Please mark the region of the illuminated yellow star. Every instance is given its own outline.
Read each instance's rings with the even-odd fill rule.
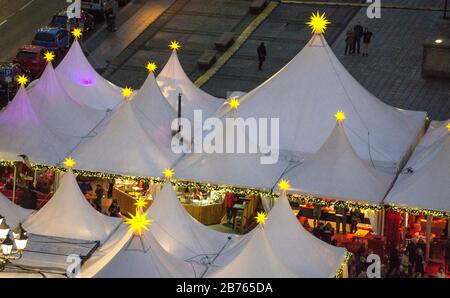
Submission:
[[[141,198],[138,198],[134,204],[135,205],[137,209],[145,208],[147,204],[147,200],[145,198],[139,197]]]
[[[341,124],[346,118],[346,116],[344,112],[340,110],[339,109],[335,115],[334,115],[336,120],[338,124]]]
[[[71,32],[71,33],[74,37],[78,39],[81,38],[82,34],[82,32],[80,28],[74,28]]]
[[[148,62],[146,66],[146,69],[150,72],[155,72],[157,68],[157,66],[155,62]]]
[[[26,76],[22,74],[22,75],[17,76],[16,80],[18,84],[22,87],[23,87],[27,84],[29,80]]]
[[[122,89],[122,96],[126,98],[130,97],[132,95],[133,91],[130,87],[126,87]]]
[[[265,223],[267,219],[267,217],[265,213],[263,212],[258,212],[256,217],[255,218],[257,223],[260,224],[265,224]]]
[[[180,49],[181,47],[180,43],[178,41],[174,40],[172,40],[169,45],[169,47],[171,50],[175,50],[176,51]]]
[[[141,236],[143,231],[144,230],[149,231],[149,227],[152,221],[153,220],[147,219],[148,212],[142,213],[138,208],[135,215],[128,213],[130,217],[130,218],[125,219],[124,223],[130,225],[130,230],[131,230],[137,235]]]
[[[310,21],[306,23],[312,30],[312,33],[318,34],[322,34],[327,29],[327,25],[332,24],[325,18],[325,14],[324,12],[321,16],[318,10],[315,15],[314,12],[310,18]]]
[[[174,173],[174,170],[171,168],[165,168],[163,172],[164,177],[167,178],[172,178]]]
[[[48,62],[52,62],[54,60],[55,56],[55,54],[54,53],[50,51],[46,51],[44,54],[44,59]]]
[[[234,97],[230,99],[229,103],[228,103],[231,108],[232,109],[237,110],[240,105],[239,99],[236,97]]]
[[[280,190],[283,192],[286,192],[290,187],[289,181],[288,181],[284,179],[282,179],[278,185]]]
[[[450,121],[446,126],[448,130],[449,132],[450,130]]]
[[[65,158],[64,165],[69,168],[72,168],[76,163],[76,162],[73,158],[69,156],[70,157]]]

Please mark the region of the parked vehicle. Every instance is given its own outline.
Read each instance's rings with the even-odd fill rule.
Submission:
[[[82,32],[86,32],[95,29],[95,21],[94,16],[90,14],[85,11],[81,11],[80,18],[76,18],[70,19],[70,23],[68,28],[68,19],[66,10],[61,10],[57,15],[53,16],[51,23],[50,21],[49,27],[58,27],[63,29],[67,29],[71,32],[73,28],[81,28]]]
[[[32,42],[32,45],[36,45],[44,47],[48,50],[52,51],[58,56],[62,55],[63,52],[69,47],[70,43],[70,36],[69,32],[65,29],[60,28],[56,27],[45,27],[38,30]]]
[[[21,72],[19,65],[14,63],[4,63],[0,62],[0,98],[5,100],[2,100],[2,105],[13,98],[18,89],[18,86],[15,79]]]
[[[107,0],[82,0],[81,3],[81,8],[86,11],[87,11],[92,14],[97,18],[103,19],[105,16],[112,12],[113,8],[112,4]]]
[[[46,50],[45,48],[40,46],[34,45],[27,45],[21,48],[20,48],[13,61],[13,63],[18,64],[22,72],[26,73],[31,78],[38,78],[45,68],[46,62],[44,58],[44,54]]]

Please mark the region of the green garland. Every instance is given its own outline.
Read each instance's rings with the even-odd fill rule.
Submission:
[[[430,215],[434,217],[435,218],[450,218],[450,212],[436,211],[431,210],[427,209],[414,208],[406,207],[402,207],[391,204],[389,206],[388,204],[388,209],[398,212],[406,212],[410,214],[417,215],[423,215],[427,216]]]
[[[352,255],[353,254],[347,251],[343,262],[337,271],[334,277],[337,278],[342,278],[343,276],[344,269],[345,267],[348,263]]]

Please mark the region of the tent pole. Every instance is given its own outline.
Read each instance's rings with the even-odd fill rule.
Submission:
[[[432,215],[428,215],[427,217],[426,230],[426,260],[429,260],[430,256],[430,247],[431,235],[431,231],[432,217],[433,219]]]
[[[450,239],[450,218],[447,218],[447,239]]]
[[[13,190],[12,199],[13,203],[15,203],[16,191],[16,186],[17,172],[17,168],[15,164],[14,163],[14,167],[13,182]]]
[[[380,219],[381,224],[379,226],[380,231],[379,234],[380,236],[384,236],[384,232],[385,218],[385,210],[383,206],[380,210],[381,221]]]
[[[38,170],[34,169],[34,173],[33,186],[36,187],[37,183],[37,171]]]

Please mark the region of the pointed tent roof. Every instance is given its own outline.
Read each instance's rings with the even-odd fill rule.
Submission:
[[[324,197],[342,200],[347,200],[367,203],[378,204],[382,201],[395,175],[376,170],[366,161],[361,160],[354,150],[344,130],[346,126],[336,125],[331,134],[319,150],[314,154],[305,159],[304,163],[294,168],[284,176],[291,181],[292,189],[304,193]]]
[[[60,185],[55,193],[48,203],[41,209],[26,220],[24,227],[29,233],[40,235],[92,241],[105,241],[109,236],[121,224],[121,219],[106,216],[98,212],[91,206],[82,193],[76,181],[76,177],[70,168],[62,178]]]
[[[411,158],[405,167],[411,169],[414,173],[410,173],[403,171],[399,176],[396,182],[386,198],[384,203],[392,204],[404,207],[417,208],[450,212],[450,201],[448,197],[450,190],[450,132],[446,126],[450,124],[450,120],[443,123],[431,123],[432,129],[428,131],[423,139],[416,149]]]
[[[205,255],[216,255],[229,241],[228,237],[234,238],[234,235],[218,232],[207,227],[196,220],[187,212],[178,199],[171,183],[168,180],[164,185],[161,192],[156,198],[150,207],[148,217],[153,220],[151,228],[153,234],[161,246],[167,251],[173,255],[183,260],[199,258]]]
[[[207,277],[214,278],[288,278],[309,277],[309,275],[299,275],[289,269],[286,265],[275,253],[273,249],[273,245],[270,241],[263,227],[257,226],[255,232],[251,234],[251,239],[239,254],[227,265],[221,268],[215,269],[213,267],[207,275]]]
[[[78,139],[65,135],[55,133],[48,128],[36,112],[32,104],[26,91],[22,86],[10,104],[4,109],[0,115],[0,159],[14,161],[22,159],[18,155],[23,154],[27,155],[31,161],[37,163],[56,164],[65,157],[67,152],[71,150],[78,142]]]
[[[25,220],[29,216],[33,213],[34,210],[25,209],[17,205],[12,202],[1,193],[0,194],[0,214],[6,219],[6,223],[13,229]]]
[[[327,116],[340,109],[345,110],[349,118],[347,125],[345,129],[355,150],[362,159],[372,159],[376,161],[389,163],[391,167],[400,162],[409,148],[425,121],[425,113],[401,110],[387,105],[371,94],[352,77],[331,50],[322,34],[315,34],[304,48],[284,67],[277,73],[262,84],[241,98],[241,105],[237,113],[239,117],[276,117],[280,119],[280,149],[295,153],[307,153],[316,152],[323,144],[334,125],[334,121]]]
[[[29,94],[32,103],[35,109],[46,125],[56,132],[80,138],[86,136],[97,124],[103,120],[106,115],[105,111],[96,110],[84,105],[80,104],[69,96],[62,86],[51,63],[47,63],[46,67],[38,82],[32,88]]]
[[[108,81],[98,74],[86,58],[77,39],[76,38],[64,58],[56,68],[56,72],[60,80],[62,85],[69,95],[81,104],[97,109],[102,110],[113,109],[122,101],[121,88]]]
[[[165,144],[159,144],[160,141],[164,142],[164,138],[157,139],[154,137],[160,133],[159,126],[154,126],[151,130],[148,122],[145,127],[139,120],[132,99],[123,103],[108,120],[100,125],[94,132],[95,136],[91,138],[87,138],[77,146],[72,155],[77,161],[76,167],[84,170],[97,171],[116,174],[135,176],[159,176],[163,169],[171,165],[178,157],[168,148],[163,149]]]
[[[211,116],[223,105],[224,100],[208,94],[196,86],[194,84],[185,73],[179,61],[176,50],[174,50],[165,66],[159,74],[157,78],[157,82],[164,96],[175,110],[178,111],[178,94],[182,92],[182,110],[182,116],[191,120],[193,120],[193,114],[194,110],[202,110],[204,118]]]
[[[344,261],[347,249],[330,245],[314,236],[302,227],[293,213],[291,207],[285,194],[282,194],[269,213],[264,229],[275,253],[292,271],[301,276],[322,278],[327,277],[334,277],[340,267]]]
[[[119,248],[118,252],[113,255],[108,258],[110,259],[94,276],[98,278],[192,278],[199,277],[201,273],[204,269],[200,266],[186,262],[171,255],[162,248],[150,232],[146,232],[141,236],[135,235],[129,230],[115,246],[115,249]]]

